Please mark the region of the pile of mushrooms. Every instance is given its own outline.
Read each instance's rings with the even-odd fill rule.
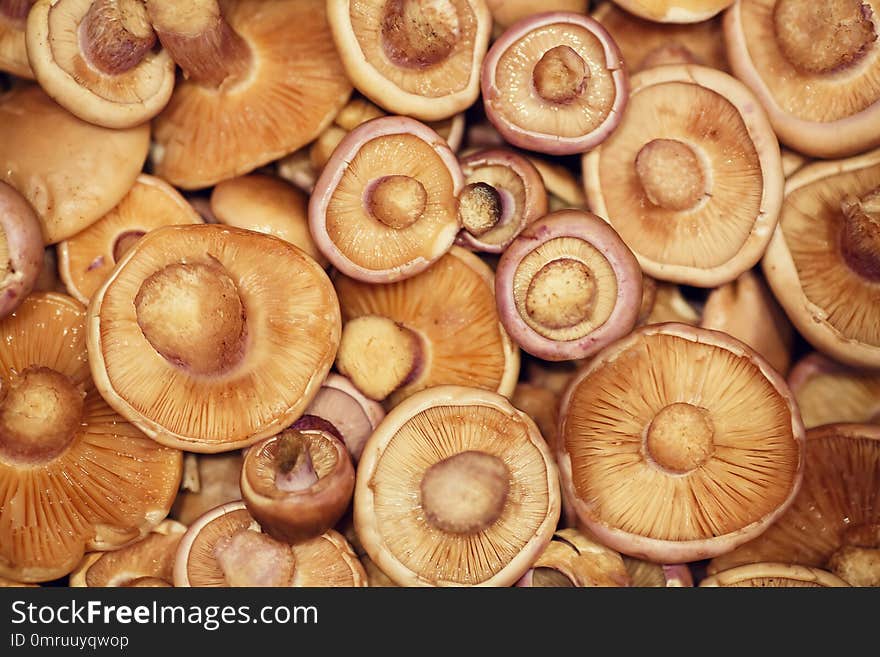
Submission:
[[[880,0],[515,0],[0,0],[0,582],[4,586],[457,586],[563,587],[880,586]]]

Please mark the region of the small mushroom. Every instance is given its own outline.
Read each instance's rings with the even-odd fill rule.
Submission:
[[[581,210],[559,210],[532,224],[506,249],[498,265],[495,284],[498,313],[508,333],[527,353],[549,360],[569,360],[590,356],[607,344],[627,334],[635,325],[638,318],[642,293],[642,274],[636,259],[614,230],[597,216]]]
[[[880,87],[877,82],[880,71],[877,13],[880,7],[874,0],[825,0],[821,2],[805,2],[801,0],[739,0],[724,16],[725,45],[733,73],[752,89],[767,113],[780,141],[809,156],[820,158],[846,157],[880,145]]]
[[[354,520],[357,533],[370,559],[399,586],[509,586],[523,576],[551,539],[561,512],[557,476],[550,452],[534,423],[499,394],[477,389],[454,386],[441,386],[420,391],[393,409],[369,439],[360,462],[354,500]]]
[[[877,300],[877,286],[880,281],[880,149],[850,159],[815,163],[804,167],[787,181],[785,198],[778,225],[763,260],[763,270],[774,294],[793,324],[812,346],[842,363],[855,367],[880,367],[880,325]]]
[[[6,71],[21,78],[33,79],[34,75],[28,60],[26,45],[26,28],[27,16],[35,0],[0,0],[0,71]]]
[[[589,538],[575,529],[561,529],[554,534],[553,539],[522,578],[515,585],[519,587],[630,587],[630,577],[623,560],[620,554]]]
[[[188,202],[172,187],[160,179],[146,174],[141,174],[133,186],[119,204],[103,217],[84,230],[58,244],[59,272],[68,292],[84,304],[88,304],[91,297],[110,275],[116,264],[139,239],[148,232],[160,226],[203,223],[199,216]]]
[[[603,543],[627,555],[658,563],[682,563],[720,555],[760,534],[792,504],[803,477],[804,431],[796,406],[783,380],[768,363],[747,346],[723,333],[671,323],[643,327],[599,353],[570,385],[561,405],[559,466],[565,492],[581,523]]]
[[[181,540],[176,554],[173,574],[175,587],[362,587],[367,585],[367,577],[353,550],[344,537],[334,530],[305,542],[294,545],[277,541],[261,531],[258,524],[249,513],[243,501],[229,503],[210,510],[193,523]]]
[[[195,452],[210,453],[248,446],[287,427],[300,416],[319,389],[332,364],[339,341],[340,321],[337,299],[329,278],[315,261],[293,245],[275,237],[232,227],[205,224],[156,228],[135,243],[94,296],[89,307],[89,362],[99,390],[113,407],[156,441]]]
[[[430,128],[408,117],[384,117],[367,122],[351,131],[340,143],[317,182],[309,204],[310,229],[317,246],[336,268],[348,276],[374,283],[398,281],[423,271],[449,250],[459,229],[457,197],[463,186],[463,174],[454,154],[445,142]]]
[[[695,23],[707,20],[711,18],[733,4],[736,0],[614,0],[616,4],[629,12],[646,20],[663,23]]]
[[[187,453],[184,457],[184,470],[180,488],[169,515],[184,525],[189,526],[204,513],[220,505],[241,499],[240,477],[243,461],[243,454],[239,449],[215,454],[201,454]]]
[[[701,581],[700,587],[849,587],[847,583],[832,573],[816,568],[793,564],[781,563],[768,563],[764,562],[736,567],[716,574]]]
[[[615,41],[599,23],[586,15],[564,12],[550,12],[526,18],[511,26],[492,46],[483,65],[482,84],[483,101],[487,116],[506,140],[515,146],[555,155],[582,153],[598,145],[612,133],[619,123],[629,95],[628,77]]]
[[[503,328],[496,309],[492,270],[475,255],[459,247],[453,247],[450,252],[421,274],[397,283],[374,285],[343,276],[336,276],[335,283],[343,319],[342,337],[336,360],[337,367],[366,397],[380,401],[391,395],[389,402],[393,405],[422,388],[439,385],[463,385],[495,391],[506,396],[513,392],[519,372],[519,352]]]
[[[483,0],[331,0],[327,1],[327,10],[334,40],[349,78],[360,92],[390,112],[428,121],[446,119],[470,107],[478,98],[480,69],[490,37],[492,18]]]
[[[801,359],[791,371],[788,377],[788,384],[797,401],[806,429],[834,423],[867,423],[880,424],[880,372],[848,367],[835,362],[817,352],[813,352]]]
[[[43,266],[44,254],[40,223],[31,206],[25,198],[11,186],[0,180],[0,318],[5,317],[17,308],[23,300],[35,287]]]
[[[629,557],[624,556],[623,560],[633,587],[651,587],[678,588],[694,586],[693,577],[687,564],[662,565]]]
[[[703,287],[714,287],[730,281],[755,265],[764,253],[778,218],[784,182],[778,144],[764,112],[749,89],[726,73],[701,66],[670,65],[648,69],[634,76],[629,104],[620,126],[603,145],[585,155],[583,161],[585,186],[591,210],[608,220],[635,254],[645,272],[655,279]]]
[[[535,166],[542,178],[548,197],[550,211],[569,208],[582,209],[587,209],[587,203],[582,184],[568,168],[560,164],[544,158],[530,155],[528,159]]]

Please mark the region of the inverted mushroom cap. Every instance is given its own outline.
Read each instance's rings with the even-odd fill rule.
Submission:
[[[94,387],[89,374],[85,337],[85,308],[71,297],[49,293],[32,293],[11,316],[0,321],[0,372],[3,394],[0,403],[0,575],[24,582],[48,581],[68,574],[81,560],[85,552],[116,549],[147,534],[167,515],[181,478],[182,459],[179,451],[159,446],[113,411]]]
[[[833,361],[815,351],[801,359],[791,371],[788,377],[788,384],[797,401],[806,429],[834,423],[880,423],[880,372],[847,367]]]
[[[40,223],[31,206],[23,196],[8,184],[0,181],[0,318],[4,317],[14,310],[35,287],[44,264],[44,253]]]
[[[309,205],[310,230],[317,246],[336,268],[349,276],[373,283],[389,282],[404,279],[426,269],[452,247],[459,226],[457,197],[463,186],[463,175],[455,155],[434,131],[411,118],[394,116],[368,121],[350,132],[339,144],[316,184]]]
[[[559,210],[530,225],[506,250],[502,256],[496,273],[495,286],[498,314],[511,337],[527,352],[548,360],[567,360],[587,357],[632,330],[638,318],[642,292],[642,273],[635,258],[614,230],[597,216],[578,210]]]
[[[550,541],[560,514],[558,480],[550,453],[534,423],[499,394],[455,386],[442,386],[420,391],[393,409],[368,441],[359,465],[354,500],[354,518],[357,534],[370,557],[398,586],[508,586],[519,580]]]
[[[479,74],[490,36],[492,19],[484,0],[438,0],[428,3],[414,0],[328,0],[327,10],[334,40],[348,75],[355,87],[374,102],[393,113],[412,116],[425,121],[445,119],[471,106],[479,95]]]
[[[711,18],[734,3],[736,0],[614,0],[614,2],[626,10],[647,20],[665,23],[693,23],[703,21]]]
[[[877,302],[877,291],[880,278],[880,250],[877,245],[880,202],[880,149],[846,160],[815,163],[802,168],[786,182],[785,197],[778,225],[763,260],[763,270],[777,299],[796,328],[817,349],[846,364],[857,367],[880,367],[880,306]]]
[[[187,201],[172,187],[160,179],[146,174],[141,174],[121,202],[97,222],[73,236],[59,243],[57,248],[59,259],[59,271],[69,293],[83,303],[88,304],[91,297],[106,280],[117,263],[138,239],[151,230],[164,226],[202,223],[201,218]]]
[[[89,307],[89,359],[98,388],[114,407],[157,441],[196,452],[225,451],[252,444],[279,431],[295,421],[314,397],[331,366],[339,340],[340,326],[338,303],[332,285],[320,265],[295,246],[277,238],[232,227],[205,225],[159,227],[141,238],[119,262],[108,280],[95,294]]]
[[[527,572],[516,584],[520,587],[623,587],[630,586],[630,578],[621,555],[615,551],[591,539],[574,529],[562,529],[555,533],[552,540]]]
[[[831,573],[820,569],[785,563],[768,563],[764,562],[736,567],[716,574],[701,581],[700,587],[849,587],[848,583]]]
[[[876,20],[880,7],[876,0],[829,0],[822,2],[802,2],[798,0],[740,0],[724,16],[725,43],[730,64],[736,76],[752,89],[767,112],[780,141],[808,155],[824,158],[845,157],[880,145],[880,45]]]
[[[763,532],[792,502],[802,481],[804,432],[798,411],[782,378],[758,354],[726,334],[670,323],[644,327],[600,352],[571,384],[561,404],[559,465],[564,489],[580,520],[601,542],[628,555],[660,563],[683,563],[722,554]]]
[[[26,41],[26,24],[28,12],[33,4],[33,0],[0,0],[0,71],[5,71],[22,78],[33,79],[34,75],[27,58]]]
[[[752,93],[736,79],[720,71],[700,66],[670,65],[645,70],[633,77],[630,101],[620,126],[603,145],[584,156],[584,180],[591,210],[608,220],[635,254],[646,273],[657,279],[710,288],[728,282],[756,264],[763,254],[778,219],[784,182],[778,144],[766,116]]]
[[[662,565],[627,557],[623,557],[624,564],[630,577],[632,587],[664,587],[671,588],[694,587],[693,577],[687,564]]]
[[[220,505],[241,499],[240,476],[243,460],[242,450],[234,450],[215,454],[202,454],[186,453],[184,459],[184,471],[180,489],[175,499],[170,515],[184,525],[188,526],[206,512]]]
[[[76,118],[51,100],[40,88],[34,85],[22,85],[0,97],[0,177],[18,190],[32,205],[41,220],[44,243],[51,244],[66,239],[97,221],[119,203],[134,183],[146,159],[150,136],[149,124],[117,130],[95,126]]]
[[[508,142],[519,147],[556,155],[582,153],[594,147],[608,137],[620,121],[629,93],[629,82],[618,48],[608,32],[596,21],[586,15],[564,12],[551,12],[526,18],[511,26],[492,46],[483,65],[481,86],[486,115]]]

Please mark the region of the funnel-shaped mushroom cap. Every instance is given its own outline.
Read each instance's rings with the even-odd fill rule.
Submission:
[[[735,0],[614,0],[614,2],[629,12],[647,20],[664,23],[695,23],[709,19],[733,4]]]
[[[354,519],[357,533],[370,558],[399,586],[507,586],[519,580],[550,541],[559,518],[560,502],[557,476],[551,455],[535,424],[500,395],[486,391],[454,386],[442,386],[421,391],[391,410],[369,440],[360,461],[354,499]]]
[[[748,543],[713,560],[709,566],[709,573],[715,573],[738,565],[766,561],[779,561],[823,568],[833,571],[853,585],[880,586],[880,474],[880,427],[872,425],[838,424],[814,428],[807,432],[807,447],[803,486],[790,508],[764,533]]]
[[[700,583],[701,587],[843,587],[849,587],[848,583],[831,573],[820,569],[785,563],[763,562],[732,568],[705,579]]]
[[[66,239],[97,221],[119,203],[134,183],[146,159],[150,136],[149,124],[126,129],[113,130],[92,125],[77,118],[52,101],[40,88],[34,85],[23,85],[0,97],[0,178],[15,187],[32,205],[41,219],[44,242],[50,244]]]
[[[332,363],[338,345],[340,329],[338,302],[330,281],[317,263],[298,248],[278,238],[232,227],[205,225],[160,227],[141,238],[119,262],[105,285],[93,296],[89,309],[89,361],[99,389],[111,405],[159,442],[197,452],[225,451],[248,445],[279,431],[297,419],[317,392]]]
[[[772,290],[793,324],[814,347],[840,362],[857,367],[880,367],[880,306],[877,302],[880,277],[880,229],[880,149],[857,157],[831,162],[818,162],[804,167],[788,180],[780,220],[763,260],[763,269]]]
[[[221,3],[223,18],[244,43],[244,48],[228,56],[246,59],[234,62],[242,71],[216,86],[194,80],[179,80],[169,104],[155,120],[154,136],[157,146],[153,159],[156,174],[177,186],[187,189],[205,187],[247,172],[290,153],[311,141],[325,129],[345,103],[351,90],[331,38],[323,0],[243,0]],[[221,66],[226,63],[221,56],[216,63]]]
[[[736,76],[752,89],[765,109],[781,142],[810,156],[828,158],[849,156],[880,145],[880,45],[877,20],[880,10],[878,0],[825,0],[818,2],[795,0],[739,0],[724,16],[724,39],[730,64]]]
[[[631,586],[638,587],[662,587],[673,588],[694,586],[693,577],[687,564],[662,565],[628,557],[622,557],[631,581]]]
[[[40,223],[31,205],[17,190],[0,180],[0,318],[4,317],[14,310],[30,292],[38,287],[39,279],[43,271],[47,251],[43,247]]]
[[[582,534],[575,529],[563,529],[556,532],[552,540],[525,575],[517,582],[517,586],[524,587],[625,587],[630,585],[630,578],[621,555],[615,551]]]
[[[187,453],[184,458],[184,471],[180,489],[171,510],[171,516],[187,527],[206,512],[220,505],[241,499],[240,478],[243,460],[242,452],[238,450],[213,454],[199,454]]]
[[[58,245],[59,272],[70,294],[85,304],[109,276],[116,264],[138,239],[148,232],[162,226],[203,223],[201,218],[187,201],[172,187],[160,179],[146,174],[141,174],[133,186],[119,204],[97,222]]]
[[[571,384],[561,405],[559,465],[566,495],[582,523],[604,543],[628,555],[660,563],[680,563],[719,555],[760,534],[792,503],[802,479],[804,431],[797,409],[782,378],[758,354],[726,334],[673,323],[643,327],[599,353]]]
[[[327,9],[333,37],[349,78],[359,91],[390,112],[429,121],[447,118],[470,107],[479,95],[480,68],[486,53],[491,30],[492,19],[484,0],[435,0],[428,2],[417,0],[328,0]]]
[[[34,77],[27,57],[26,40],[26,28],[27,14],[33,4],[33,0],[0,0],[0,71],[6,71],[19,77],[30,79]]]
[[[755,265],[762,256],[776,224],[782,200],[783,179],[779,147],[771,127],[753,94],[733,77],[717,70],[699,66],[673,65],[648,69],[633,77],[631,98],[620,126],[603,145],[584,156],[584,180],[591,209],[611,223],[637,257],[646,273],[657,279],[710,288],[728,282]]]
[[[834,423],[880,423],[880,372],[847,367],[831,360],[815,351],[801,359],[789,373],[788,384],[797,401],[806,429]]]
[[[182,458],[180,452],[157,445],[112,410],[96,390],[89,376],[85,334],[85,309],[71,297],[49,293],[34,293],[11,315],[0,322],[0,374],[3,392],[0,401],[0,576],[27,582],[47,581],[69,574],[87,551],[116,549],[145,535],[167,515],[181,478]]]
[[[344,322],[343,338],[336,364],[365,395],[380,400],[391,394],[394,403],[425,387],[441,385],[463,385],[496,391],[503,395],[512,394],[519,372],[519,352],[503,328],[496,309],[491,269],[475,255],[459,247],[454,248],[429,269],[414,277],[392,284],[372,285],[343,276],[336,277],[335,283]]]

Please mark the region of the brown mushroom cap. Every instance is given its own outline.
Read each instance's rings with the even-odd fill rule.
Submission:
[[[604,144],[584,156],[584,180],[591,209],[609,221],[636,255],[645,272],[656,279],[711,288],[734,279],[759,261],[771,237],[782,201],[783,179],[779,148],[770,125],[753,94],[736,79],[720,71],[700,66],[671,65],[645,70],[633,77],[630,101],[621,124]]]
[[[160,447],[112,410],[95,388],[89,376],[85,336],[85,308],[71,297],[49,293],[32,293],[12,315],[0,321],[0,372],[3,394],[0,403],[0,576],[27,582],[48,581],[70,573],[87,551],[116,549],[147,534],[168,514],[181,476],[181,454],[177,450]]]
[[[797,401],[806,429],[834,423],[880,423],[880,372],[847,367],[831,360],[816,351],[801,359],[789,373],[788,384]]]
[[[552,540],[525,575],[517,582],[517,586],[524,587],[623,587],[630,586],[630,578],[623,559],[619,553],[591,539],[575,529],[563,529],[556,532]]]
[[[186,453],[184,459],[184,471],[180,489],[171,510],[171,516],[188,527],[204,513],[220,505],[241,499],[240,478],[243,460],[243,453],[237,450],[215,454],[200,454]]]
[[[36,286],[44,264],[45,253],[43,247],[40,223],[33,209],[23,196],[8,184],[0,181],[0,318],[4,317],[14,310]]]
[[[28,12],[33,4],[33,0],[0,0],[0,71],[5,71],[22,78],[33,79],[34,76],[27,57],[26,42],[26,22]]]
[[[399,586],[511,585],[522,576],[549,542],[559,517],[560,504],[556,471],[548,449],[533,422],[501,396],[484,390],[451,386],[442,386],[421,391],[391,410],[368,442],[361,459],[354,497],[354,521],[359,538],[371,559]]]
[[[40,88],[34,85],[23,85],[0,97],[0,178],[15,187],[31,204],[41,219],[44,243],[51,244],[66,239],[97,221],[119,203],[134,183],[145,161],[149,144],[150,129],[148,124],[117,130],[95,126],[76,118],[51,100]]]
[[[613,0],[627,11],[647,20],[664,23],[695,23],[709,19],[733,4],[736,0]]]
[[[716,574],[701,581],[700,587],[849,587],[848,583],[831,573],[817,568],[785,563],[768,563],[764,562],[736,567]]]
[[[763,532],[792,502],[802,479],[804,430],[795,405],[782,378],[764,360],[745,345],[723,333],[674,324],[645,326],[600,352],[571,384],[561,404],[559,465],[566,495],[581,521],[601,542],[628,555],[660,563],[679,563],[719,555]]]
[[[338,303],[332,285],[321,267],[301,250],[278,238],[231,227],[206,224],[158,228],[140,239],[120,261],[103,287],[93,297],[89,309],[89,360],[98,387],[112,405],[157,441],[199,452],[225,451],[252,444],[295,422],[317,392],[335,357],[340,331]]]

